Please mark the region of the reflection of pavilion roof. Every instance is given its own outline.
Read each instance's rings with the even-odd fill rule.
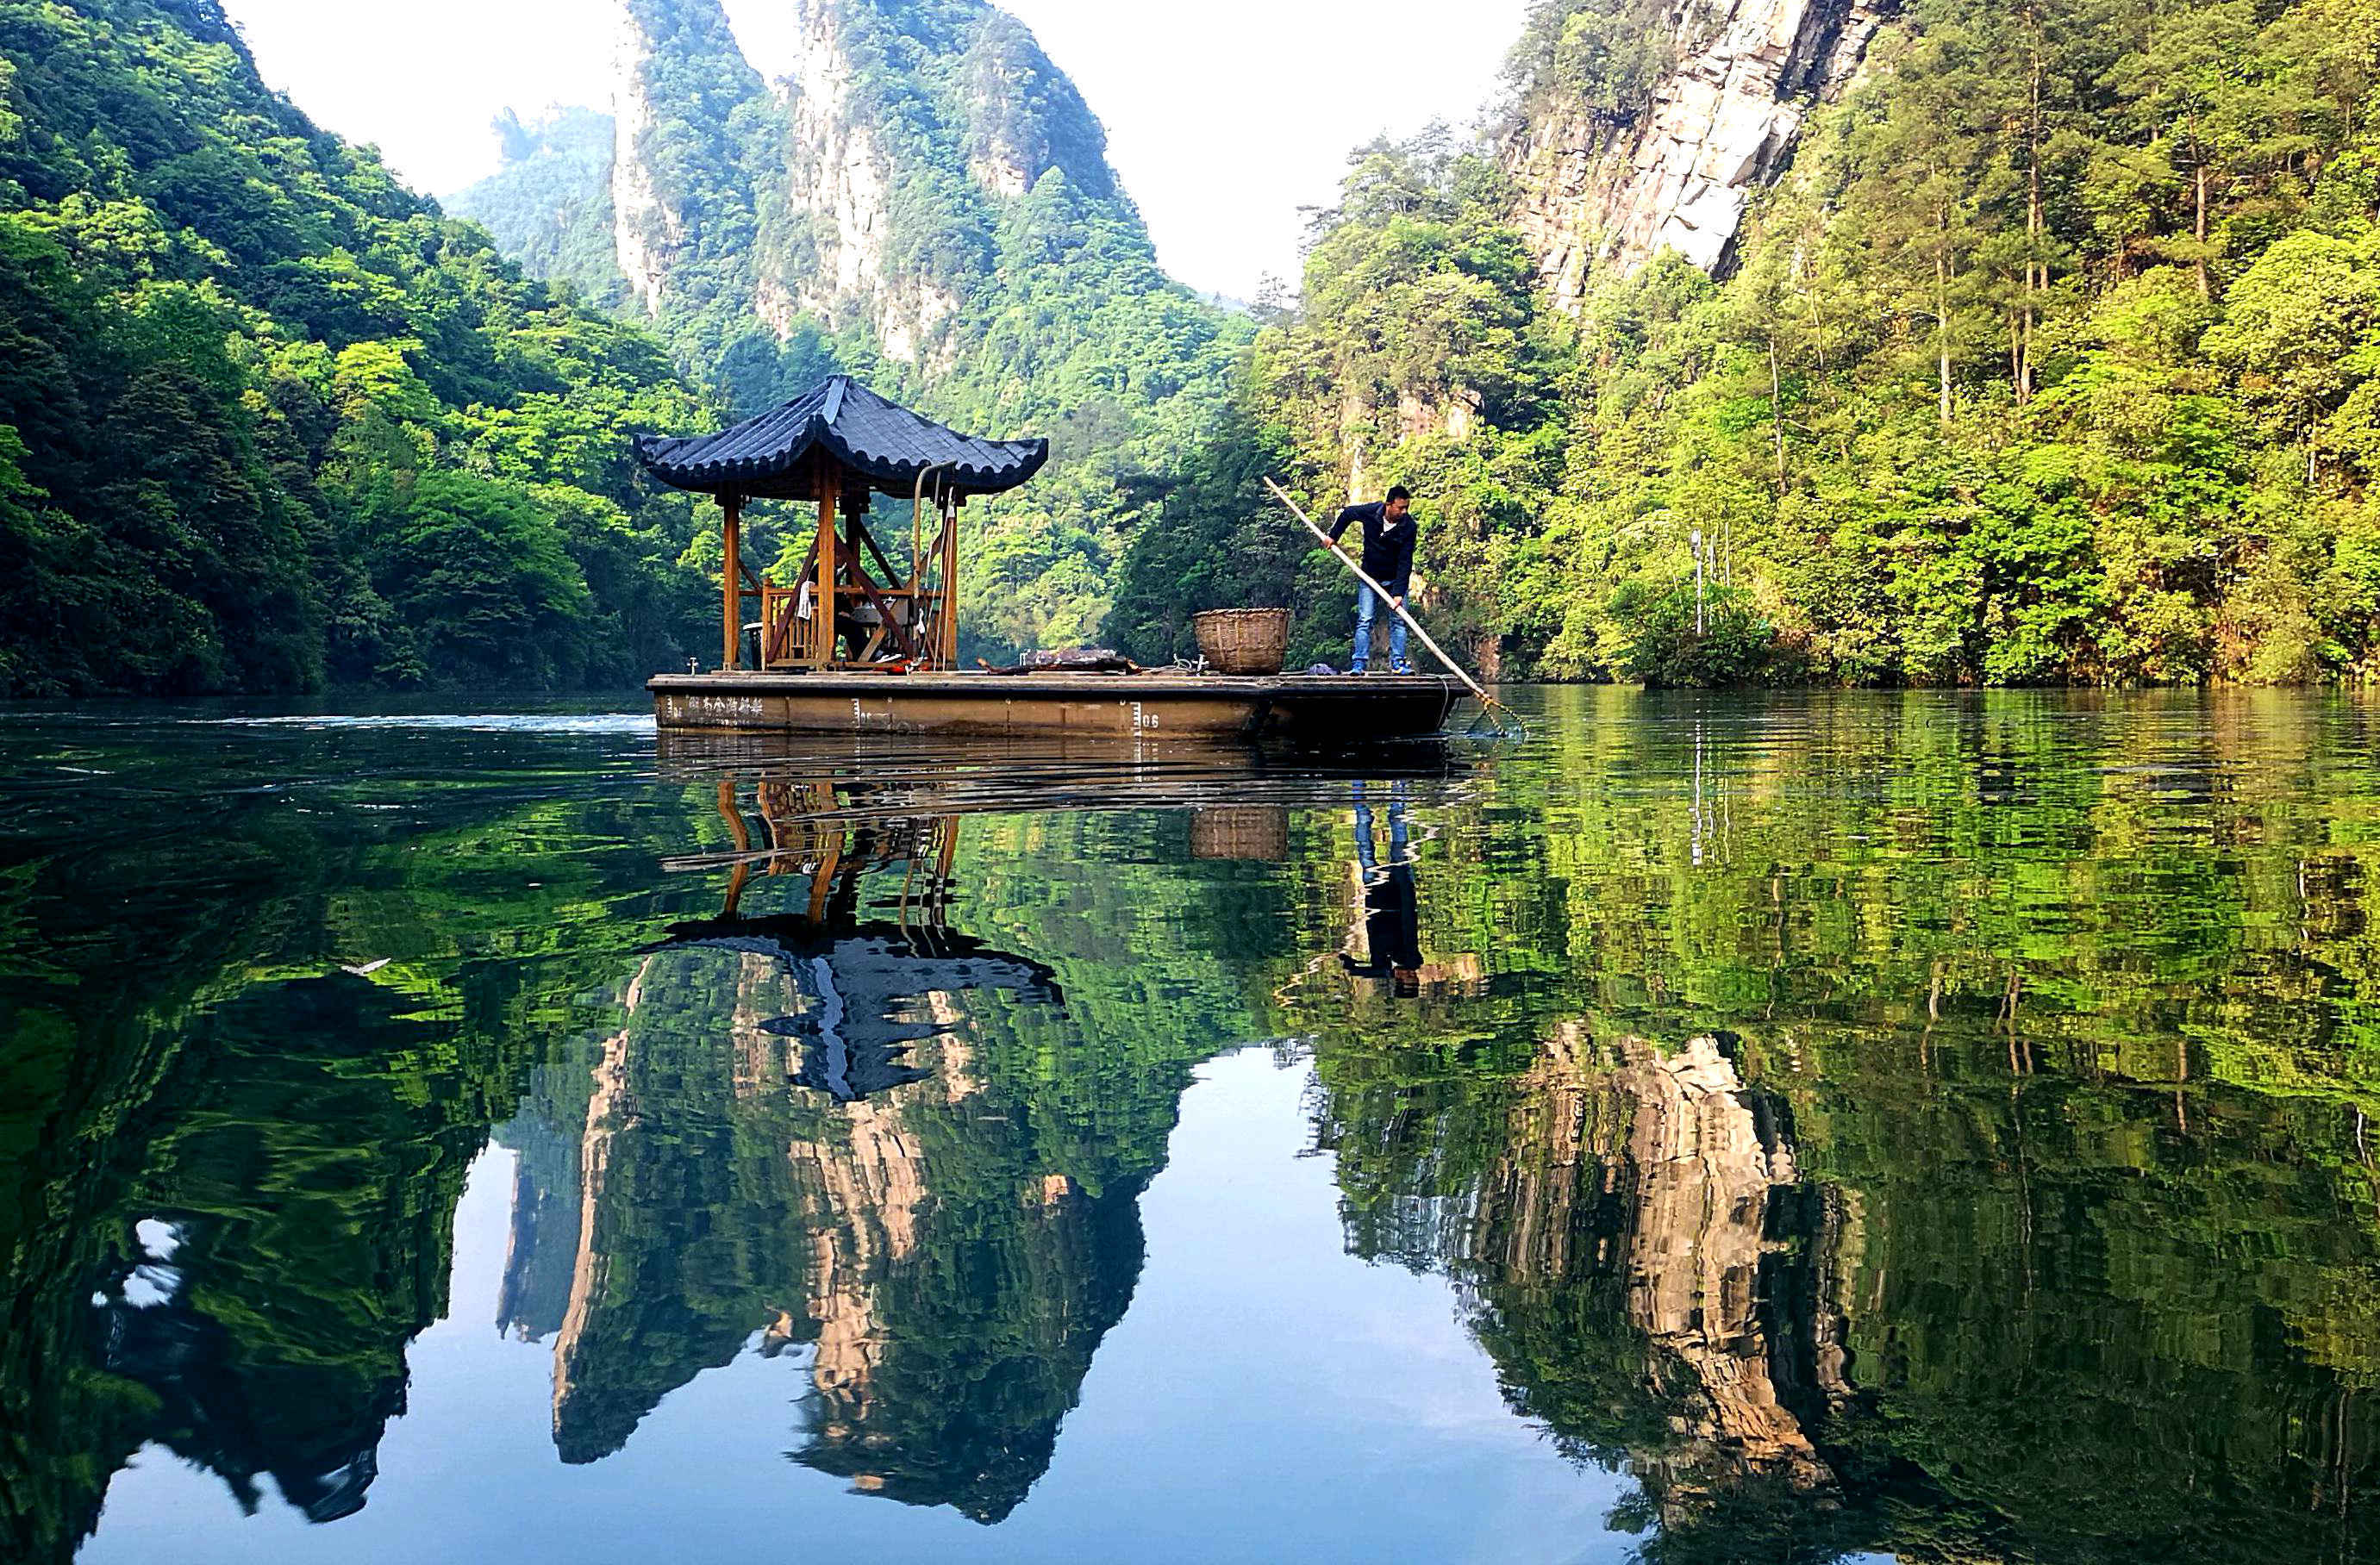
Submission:
[[[703,920],[673,926],[668,938],[646,950],[718,949],[759,955],[783,964],[815,1006],[803,1014],[762,1022],[764,1029],[802,1041],[805,1058],[795,1080],[847,1102],[920,1078],[926,1074],[898,1062],[912,1043],[947,1031],[926,1012],[927,996],[985,989],[1003,989],[1034,1003],[1062,1006],[1064,1001],[1051,968],[991,948],[966,935],[880,924],[828,929],[795,916]]]
[[[994,441],[961,434],[887,401],[846,376],[832,376],[793,400],[713,435],[639,439],[636,455],[661,481],[680,489],[761,497],[811,498],[817,485],[808,459],[822,452],[844,468],[905,496],[929,471],[941,482],[972,493],[998,493],[1018,487],[1038,471],[1050,456],[1047,440]]]

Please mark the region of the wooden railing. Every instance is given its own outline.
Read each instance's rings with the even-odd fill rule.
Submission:
[[[827,667],[948,669],[955,657],[955,625],[949,612],[952,595],[941,584],[880,586],[857,562],[844,558],[835,591],[836,624],[829,632],[823,596],[815,589],[815,552],[798,584],[783,588],[765,575],[759,579],[759,667],[768,671]],[[939,540],[931,561],[947,563],[948,552]],[[837,657],[838,641],[855,643],[850,657]],[[803,614],[805,595],[809,599],[808,615]]]

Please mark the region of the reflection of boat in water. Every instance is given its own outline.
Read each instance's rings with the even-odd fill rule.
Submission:
[[[1024,1003],[1062,1005],[1053,972],[1042,964],[998,950],[947,927],[947,904],[961,822],[949,816],[869,816],[841,808],[832,777],[761,775],[751,779],[750,795],[760,823],[757,832],[734,773],[718,782],[718,810],[735,843],[724,905],[718,917],[677,923],[646,952],[725,951],[775,965],[802,1001],[798,1010],[759,1021],[759,1030],[799,1042],[803,1054],[792,1080],[845,1101],[920,1079],[924,1073],[903,1062],[917,1042],[946,1035],[947,997],[980,990],[1004,990]],[[742,905],[756,867],[764,877],[806,876],[810,883],[807,906],[797,913],[747,916]],[[868,873],[898,869],[902,878],[895,919],[864,919],[859,912],[860,885]],[[708,868],[721,860],[714,855],[674,866]]]
[[[797,819],[821,824],[836,817],[897,819],[996,813],[1338,807],[1353,780],[1458,779],[1470,770],[1468,751],[1439,739],[1389,739],[1318,756],[1229,740],[1119,738],[1094,735],[946,736],[897,741],[880,734],[702,734],[662,730],[659,740],[663,776],[695,781],[717,778],[757,792],[756,805],[771,824]],[[700,855],[669,860],[672,869],[702,868],[722,860]]]

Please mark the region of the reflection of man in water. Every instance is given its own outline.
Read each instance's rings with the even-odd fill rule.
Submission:
[[[1352,976],[1390,980],[1393,994],[1405,999],[1418,995],[1420,956],[1415,896],[1409,851],[1403,785],[1396,784],[1387,809],[1389,823],[1388,867],[1382,870],[1376,858],[1373,812],[1363,782],[1354,783],[1356,849],[1365,898],[1367,961],[1360,964],[1342,951],[1341,963]]]

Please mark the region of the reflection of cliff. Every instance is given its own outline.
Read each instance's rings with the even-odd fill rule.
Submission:
[[[1845,1232],[1826,1198],[1800,1189],[1793,1148],[1766,1103],[1746,1089],[1718,1040],[1705,1036],[1666,1053],[1633,1038],[1600,1047],[1566,1024],[1524,1074],[1492,1097],[1460,1089],[1443,1105],[1415,1102],[1436,1089],[1405,1087],[1388,1137],[1344,1118],[1371,1111],[1373,1092],[1334,1093],[1327,1134],[1363,1196],[1352,1213],[1358,1248],[1375,1249],[1392,1231],[1408,1261],[1452,1270],[1475,1303],[1479,1336],[1496,1357],[1514,1402],[1583,1458],[1630,1462],[1673,1528],[1746,1488],[1777,1489],[1822,1504],[1838,1484],[1805,1420],[1851,1396],[1831,1281],[1832,1253]],[[1427,1202],[1432,1216],[1415,1231],[1412,1197],[1380,1198],[1411,1177],[1370,1161],[1383,1153],[1398,1160],[1397,1126],[1428,1127],[1439,1145],[1412,1153],[1440,1160],[1472,1144],[1480,1160],[1467,1194]]]
[[[642,957],[623,994],[623,1025],[587,1044],[583,1099],[555,1097],[537,1106],[577,1114],[566,1222],[540,1218],[531,1245],[510,1256],[505,1290],[528,1294],[532,1276],[568,1276],[554,1338],[553,1423],[556,1449],[565,1462],[594,1462],[618,1449],[660,1399],[703,1369],[729,1363],[763,1322],[771,1294],[798,1288],[806,1245],[783,1164],[786,1110],[781,1043],[753,1024],[791,1000],[782,974],[760,958],[686,952]],[[540,1213],[553,1208],[554,1192],[534,1192]]]
[[[944,1110],[985,1110],[992,1102],[976,1092],[936,1104],[922,1086],[903,1090],[890,1105],[849,1105],[841,1138],[795,1147],[819,1226],[810,1308],[817,1334],[808,1442],[796,1460],[908,1504],[950,1504],[978,1521],[997,1522],[1014,1509],[1046,1468],[1096,1346],[1126,1306],[1142,1258],[1137,1179],[1089,1197],[1064,1173],[957,1181],[929,1195],[925,1145],[902,1122],[906,1112],[928,1108],[945,1129]]]
[[[1627,1253],[1630,1316],[1658,1351],[1672,1355],[1690,1376],[1696,1395],[1687,1431],[1699,1452],[1731,1469],[1781,1474],[1796,1487],[1815,1488],[1833,1480],[1799,1423],[1780,1401],[1762,1311],[1765,1265],[1776,1247],[1767,1237],[1771,1191],[1796,1181],[1791,1149],[1763,1119],[1714,1040],[1705,1036],[1666,1057],[1638,1046],[1624,1049],[1626,1062],[1612,1079],[1633,1110],[1626,1157],[1635,1177],[1635,1220]]]

